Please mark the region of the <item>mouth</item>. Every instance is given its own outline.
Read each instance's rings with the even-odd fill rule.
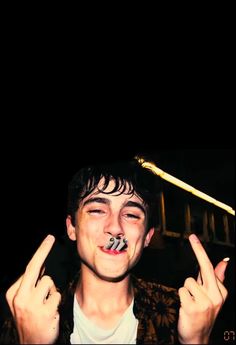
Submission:
[[[103,247],[100,247],[101,251],[107,254],[114,255],[118,255],[126,253],[126,249],[122,250],[111,249],[107,249]]]

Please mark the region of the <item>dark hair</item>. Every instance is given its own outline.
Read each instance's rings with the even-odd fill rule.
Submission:
[[[116,193],[120,194],[125,193],[129,195],[135,194],[139,196],[147,207],[147,213],[148,217],[147,228],[156,227],[159,222],[159,213],[158,209],[160,186],[160,178],[151,171],[144,167],[135,159],[130,160],[125,160],[86,166],[78,171],[73,177],[68,188],[68,204],[67,213],[71,216],[73,225],[75,225],[75,215],[78,208],[79,208],[80,202],[97,188],[99,181],[104,177],[104,185],[98,189],[102,192],[110,194],[112,193]],[[108,193],[105,190],[112,179],[115,182],[114,189]]]

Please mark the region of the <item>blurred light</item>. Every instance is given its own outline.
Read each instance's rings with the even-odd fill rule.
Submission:
[[[235,211],[229,206],[219,201],[200,191],[188,184],[180,180],[160,169],[153,163],[151,162],[146,162],[143,158],[136,156],[135,159],[137,159],[140,164],[144,167],[151,170],[152,171],[163,179],[187,191],[193,194],[198,197],[203,199],[210,203],[211,203],[225,210],[229,213],[233,215],[235,215]]]

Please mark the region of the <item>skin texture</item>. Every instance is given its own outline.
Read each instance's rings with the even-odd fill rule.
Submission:
[[[81,269],[81,278],[76,289],[76,297],[85,315],[98,325],[105,328],[112,327],[117,321],[131,302],[133,295],[128,272],[133,268],[140,258],[143,248],[148,245],[155,229],[146,230],[146,211],[141,199],[134,195],[123,194],[119,195],[100,193],[96,190],[84,199],[76,213],[76,225],[72,224],[70,215],[66,218],[67,231],[70,239],[77,242],[77,249],[82,260]],[[61,298],[51,278],[42,274],[43,264],[53,245],[55,238],[49,235],[42,243],[29,263],[23,275],[9,289],[6,296],[13,315],[15,319],[21,343],[27,344],[52,343],[57,339],[59,328],[59,315],[57,309]],[[201,243],[195,235],[190,235],[189,240],[198,261],[200,270],[197,280],[190,278],[185,279],[184,286],[179,289],[181,305],[179,312],[178,332],[180,342],[187,344],[207,343],[216,318],[227,296],[227,291],[223,285],[224,276],[227,262],[221,261],[214,269]],[[128,238],[128,247],[126,251],[118,254],[113,251],[102,249],[112,235]],[[113,186],[109,184],[108,190]]]

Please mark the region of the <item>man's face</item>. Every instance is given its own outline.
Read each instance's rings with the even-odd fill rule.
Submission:
[[[67,218],[67,230],[70,238],[77,241],[77,249],[82,261],[82,270],[88,267],[99,277],[106,280],[114,280],[121,277],[137,263],[141,255],[144,245],[147,245],[153,235],[153,229],[146,234],[146,221],[147,223],[146,209],[141,199],[135,195],[118,194],[104,194],[96,190],[81,202],[80,206],[76,214],[76,224],[74,228],[69,218]],[[125,237],[128,241],[128,247],[124,250],[120,251],[105,249],[105,246],[111,237]],[[115,183],[112,180],[105,191],[107,192],[113,189]]]

